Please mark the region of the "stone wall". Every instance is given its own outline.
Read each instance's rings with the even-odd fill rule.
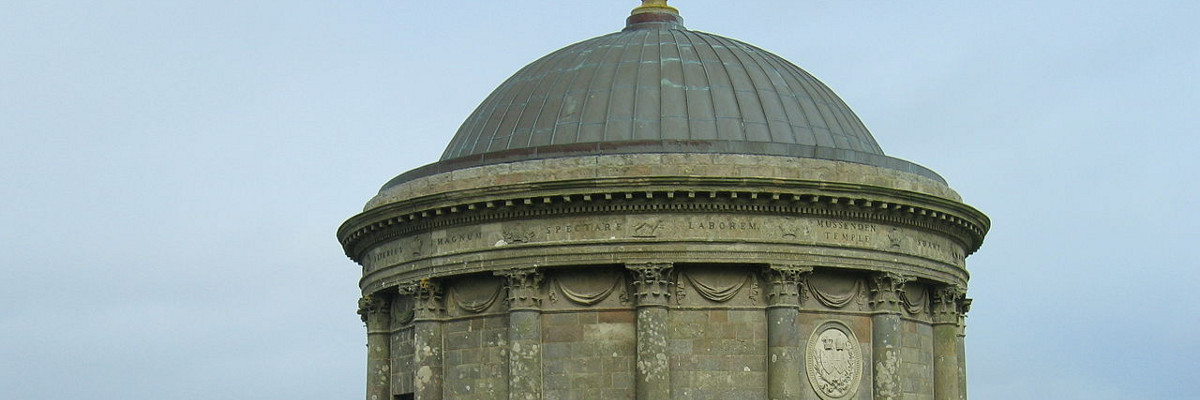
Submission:
[[[682,399],[962,400],[957,328],[962,312],[962,289],[896,274],[868,274],[836,268],[740,264],[729,265],[650,263],[627,266],[597,265],[584,268],[526,269],[409,284],[407,290],[386,300],[363,301],[366,316],[387,316],[377,324],[390,324],[387,352],[373,348],[373,357],[391,357],[387,392],[398,398],[413,392],[416,399],[521,399],[538,400],[667,398]],[[441,379],[422,379],[422,367]],[[934,329],[951,333],[940,342]],[[661,382],[648,385],[643,378]],[[390,306],[390,314],[377,311]]]
[[[449,321],[443,324],[445,376],[444,380],[445,392],[450,399],[478,400],[493,399],[506,395],[507,381],[507,321],[505,315],[494,315]]]
[[[740,310],[719,309],[701,310],[678,309],[670,311],[670,335],[672,399],[716,400],[733,399],[766,399],[766,315],[762,309]]]
[[[933,378],[933,328],[929,323],[907,320],[902,322],[903,339],[900,355],[900,359],[902,400],[933,400],[934,396]]]
[[[391,353],[393,357],[391,361],[392,393],[412,393],[414,390],[414,366],[413,361],[414,355],[413,330],[410,326],[394,331],[391,336]]]
[[[636,347],[635,318],[633,310],[621,310],[593,311],[574,311],[543,314],[544,349],[543,353],[544,395],[546,400],[634,399],[634,368]]]

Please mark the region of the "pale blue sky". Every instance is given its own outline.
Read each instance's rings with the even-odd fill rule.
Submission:
[[[494,87],[524,64],[570,43],[618,30],[636,1],[205,1],[120,1],[86,2],[8,0],[0,9],[0,277],[0,397],[7,399],[361,399],[365,376],[364,330],[356,314],[358,267],[342,255],[333,232],[392,176],[436,160],[459,124]],[[789,59],[827,83],[859,114],[887,153],[939,171],[968,203],[989,214],[995,223],[980,253],[968,258],[974,307],[968,321],[969,384],[971,399],[1196,399],[1200,291],[1196,182],[1200,94],[1200,1],[749,1],[677,0],[688,27],[750,42]]]

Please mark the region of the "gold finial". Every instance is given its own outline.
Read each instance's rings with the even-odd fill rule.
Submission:
[[[642,5],[634,8],[630,15],[634,15],[646,13],[662,13],[664,12],[674,14],[678,14],[678,10],[668,5],[667,4],[667,0],[642,0]]]

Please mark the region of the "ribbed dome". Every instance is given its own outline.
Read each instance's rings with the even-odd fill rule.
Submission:
[[[495,89],[463,123],[438,162],[397,177],[392,183],[431,173],[482,164],[588,154],[655,153],[721,153],[774,155],[847,161],[912,172],[942,181],[936,173],[907,161],[887,157],[862,122],[838,96],[806,71],[771,53],[743,42],[711,34],[687,30],[681,24],[669,21],[632,24],[625,30],[567,46],[527,65]]]

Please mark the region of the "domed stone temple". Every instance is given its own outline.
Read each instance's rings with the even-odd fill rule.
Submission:
[[[398,175],[337,231],[345,253],[362,267],[360,312],[368,328],[367,400],[425,399],[763,399],[880,400],[965,398],[964,316],[969,306],[965,257],[978,249],[989,226],[988,217],[964,203],[936,172],[886,155],[858,117],[831,90],[808,73],[780,57],[741,41],[686,29],[677,10],[659,0],[637,6],[621,31],[572,44],[525,66],[491,93],[459,128],[439,161]]]

